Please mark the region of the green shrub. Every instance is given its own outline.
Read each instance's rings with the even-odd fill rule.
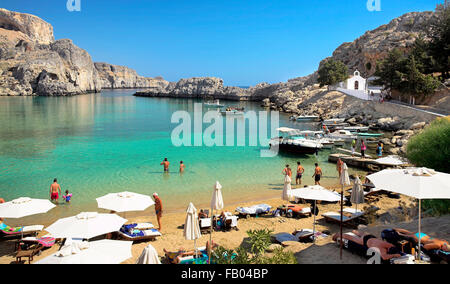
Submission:
[[[427,167],[441,172],[450,173],[450,117],[441,118],[434,121],[420,133],[412,137],[408,143],[406,155],[412,163],[420,167]]]
[[[417,166],[430,168],[445,173],[450,173],[450,117],[446,117],[444,118],[440,118],[434,121],[420,133],[410,139],[407,148],[407,156],[410,161]],[[421,207],[425,210],[431,210],[433,214],[438,215],[450,213],[450,200],[424,200]]]
[[[262,229],[264,230],[251,230],[247,231],[247,235],[249,236],[249,241],[248,241],[251,247],[251,252],[255,254],[260,255],[264,253],[267,248],[271,245],[271,234],[273,231],[266,229]]]

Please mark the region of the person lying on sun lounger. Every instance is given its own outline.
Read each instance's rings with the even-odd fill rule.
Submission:
[[[176,252],[170,252],[165,249],[164,248],[164,252],[170,263],[175,264],[180,264],[183,259],[188,257],[195,256],[196,252],[193,250],[187,251],[182,248],[181,248]],[[209,240],[206,244],[206,247],[202,249],[200,247],[197,251],[197,257],[201,257],[204,253],[209,254],[208,248],[209,246]],[[213,246],[213,250],[219,246],[213,242],[212,241]]]
[[[423,248],[427,250],[441,250],[446,252],[450,252],[450,245],[448,241],[435,238],[433,238],[424,233],[420,233],[420,240],[423,245]],[[403,229],[396,228],[395,231],[401,236],[409,238],[415,241],[415,243],[419,243],[419,233],[414,233],[407,230]]]
[[[401,252],[393,245],[387,242],[381,240],[372,235],[357,231],[353,231],[352,234],[344,234],[343,239],[354,243],[362,247],[366,251],[371,248],[375,248],[379,250],[381,258],[386,261],[394,258],[398,258],[402,257]],[[337,243],[340,238],[340,233],[338,233],[333,236],[333,240]]]

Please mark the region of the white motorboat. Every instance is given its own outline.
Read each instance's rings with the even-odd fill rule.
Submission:
[[[319,141],[302,138],[298,138],[294,139],[290,138],[280,138],[278,139],[272,139],[271,147],[272,146],[278,145],[280,151],[298,154],[315,154],[324,147]]]
[[[341,124],[345,122],[345,118],[336,118],[332,119],[328,119],[323,121],[323,125],[332,125]]]
[[[369,127],[367,126],[368,127],[362,126],[363,127],[359,126],[351,126],[347,127],[343,127],[345,128],[342,130],[346,130],[352,132],[365,132],[369,131]]]
[[[244,115],[244,112],[239,110],[227,110],[225,111],[221,111],[221,114],[226,115]]]
[[[290,119],[294,121],[303,122],[315,122],[320,120],[321,119],[317,116],[311,115],[309,116],[292,116]]]
[[[212,102],[210,101],[211,102],[206,102],[205,101],[204,106],[209,107],[216,107],[221,108],[225,106],[220,104],[220,100],[216,100]]]
[[[354,134],[347,130],[338,130],[334,132],[326,135],[325,137],[333,139],[338,139],[343,140],[347,142],[350,142],[358,138],[358,136]]]

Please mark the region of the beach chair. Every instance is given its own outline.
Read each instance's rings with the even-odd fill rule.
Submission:
[[[225,228],[223,228],[227,231],[229,231],[233,229],[237,231],[239,230],[238,227],[238,221],[239,217],[231,214],[232,213],[226,212],[225,214],[226,218],[225,223]]]
[[[208,260],[208,255],[206,247],[201,247],[197,249],[197,255],[194,250],[187,251],[181,250],[177,252],[172,252],[166,251],[164,248],[165,257],[170,264],[206,264]]]
[[[36,245],[41,245],[43,249],[49,248],[55,245],[56,241],[56,239],[52,237],[48,236],[45,236],[41,238],[33,237],[26,237],[16,242],[15,252],[19,250],[20,249],[24,250],[22,249],[28,250],[31,246]]]
[[[345,235],[360,238],[352,232],[344,233],[343,244],[343,248],[354,254],[367,258],[374,256],[372,254],[368,254],[368,248],[362,244],[353,241],[345,238]],[[414,256],[408,254],[404,254],[399,258],[382,258],[381,260],[383,264],[414,264]],[[336,244],[340,245],[341,239],[340,237],[337,237]]]
[[[360,219],[365,215],[363,211],[352,209],[354,208],[347,208],[343,210],[343,226],[345,226],[353,228],[357,228],[358,225],[360,225]],[[322,214],[327,223],[336,223],[340,224],[341,222],[341,214],[337,212],[329,212]]]
[[[0,226],[0,238],[10,238],[26,236],[34,235],[37,236],[37,234],[41,232],[44,228],[44,226],[40,225],[27,226],[23,227],[10,227],[3,223],[1,223]]]
[[[270,213],[270,211],[272,207],[270,205],[264,204],[258,204],[260,205],[256,205],[248,207],[237,207],[235,211],[241,216],[242,216],[248,219],[249,218],[252,216],[255,216],[262,215]]]
[[[25,246],[25,243],[19,243],[17,251],[15,257],[16,259],[16,263],[22,263],[22,258],[27,258],[28,260],[28,264],[31,264],[31,260],[32,262],[34,258],[34,256],[39,255],[41,251],[44,247],[41,244],[37,243],[32,245],[26,249],[22,249],[23,246]]]
[[[211,218],[201,218],[203,219],[199,219],[200,226],[200,230],[202,234],[210,233],[211,229]]]
[[[124,225],[118,232],[119,238],[128,241],[136,242],[145,241],[155,241],[157,237],[162,236],[162,234],[157,230],[153,228],[147,229],[149,228],[143,229],[137,229],[138,225],[139,224],[131,224],[129,225]]]

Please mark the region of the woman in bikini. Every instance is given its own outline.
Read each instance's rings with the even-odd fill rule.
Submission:
[[[446,252],[450,252],[450,245],[448,241],[435,238],[433,238],[424,233],[414,233],[407,230],[396,228],[398,229],[393,229],[401,236],[403,236],[412,239],[417,243],[419,243],[419,238],[420,236],[420,241],[423,245],[424,249],[429,250],[441,250]]]

